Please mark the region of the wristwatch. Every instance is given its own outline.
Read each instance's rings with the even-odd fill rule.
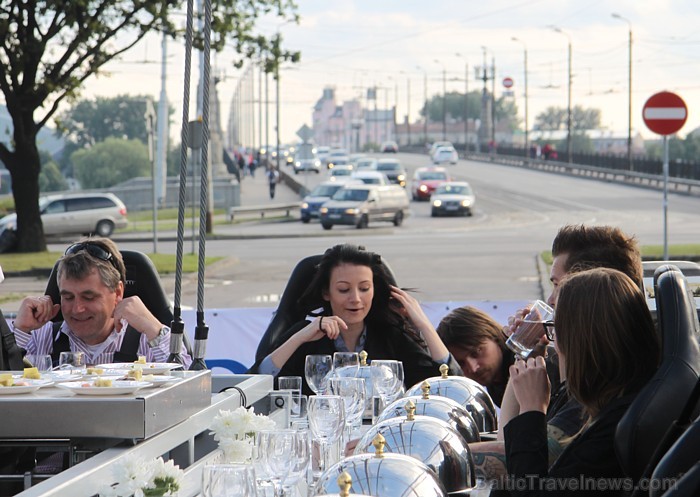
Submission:
[[[157,336],[152,339],[148,341],[148,345],[153,348],[153,347],[157,347],[160,343],[165,335],[170,331],[170,328],[166,326],[162,326],[157,335]]]

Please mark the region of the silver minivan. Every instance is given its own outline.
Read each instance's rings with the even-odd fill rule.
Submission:
[[[40,212],[45,235],[49,236],[54,235],[94,234],[104,237],[109,237],[116,228],[124,228],[128,225],[126,205],[113,193],[75,193],[73,194],[60,194],[41,197],[39,203]],[[16,214],[10,214],[0,219],[0,231],[16,229]]]
[[[367,228],[370,222],[386,221],[391,222],[396,226],[400,226],[405,218],[409,213],[409,199],[404,189],[395,185],[382,186],[367,184],[347,185],[343,188],[337,191],[329,201],[325,202],[319,211],[321,226],[328,231],[336,224],[343,225],[355,225],[358,229]]]

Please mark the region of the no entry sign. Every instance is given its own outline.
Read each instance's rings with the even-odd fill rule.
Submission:
[[[686,122],[688,113],[686,104],[681,97],[673,93],[664,91],[654,94],[648,99],[643,108],[643,118],[646,125],[651,131],[660,135],[668,135],[673,134],[680,130]]]
[[[507,89],[509,89],[513,86],[514,82],[514,80],[513,79],[509,77],[505,77],[502,82],[503,86]]]

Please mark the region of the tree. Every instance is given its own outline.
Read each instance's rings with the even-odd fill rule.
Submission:
[[[12,145],[0,144],[0,158],[11,174],[17,215],[17,250],[21,252],[45,251],[46,244],[38,206],[40,163],[36,140],[38,131],[54,116],[61,101],[76,98],[83,84],[89,77],[99,73],[107,62],[129,50],[150,31],[160,30],[174,36],[179,36],[168,17],[169,11],[180,7],[181,0],[92,0],[74,1],[52,0],[27,0],[20,2],[4,2],[0,19],[0,87],[13,122]],[[216,50],[232,39],[236,50],[241,56],[240,63],[267,48],[269,44],[265,37],[253,33],[257,17],[270,13],[285,18],[296,18],[294,3],[290,0],[220,0],[212,6],[212,47]]]
[[[42,165],[42,170],[39,177],[39,186],[41,192],[51,192],[62,191],[68,189],[68,185],[57,164],[53,161],[50,161]]]
[[[101,188],[108,188],[122,182],[135,177],[151,176],[151,169],[147,146],[139,140],[126,140],[115,138],[108,138],[93,147],[74,152],[71,159],[74,165],[75,176],[81,183],[84,188],[92,189]]]
[[[138,139],[145,143],[147,139],[146,132],[146,121],[144,117],[146,106],[145,101],[151,97],[121,95],[113,98],[99,97],[93,100],[80,100],[76,105],[60,114],[56,118],[57,127],[56,134],[77,145],[78,148],[84,148],[103,141],[109,137],[114,137],[126,139]]]
[[[549,107],[544,111],[537,115],[535,119],[534,129],[538,130],[546,131],[567,130],[568,109],[559,107]],[[580,106],[575,106],[572,110],[572,131],[580,131],[600,128],[601,112],[599,109],[585,109]]]

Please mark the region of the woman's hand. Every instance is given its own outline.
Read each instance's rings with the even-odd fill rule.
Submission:
[[[405,318],[409,319],[416,328],[423,330],[425,323],[430,324],[430,322],[423,310],[418,300],[405,291],[395,286],[390,286],[392,302],[391,302],[393,310]]]
[[[508,324],[503,327],[503,332],[506,337],[508,337],[514,333],[514,332],[522,322],[524,318],[530,311],[530,307],[526,307],[517,310],[514,315],[508,317]]]
[[[305,342],[317,341],[326,335],[331,340],[335,340],[340,334],[341,330],[347,330],[347,325],[340,317],[334,316],[320,316],[315,319],[308,325],[299,332],[303,337]]]
[[[549,403],[551,386],[548,377],[544,358],[540,356],[535,358],[530,358],[526,361],[520,360],[516,360],[515,364],[510,366],[510,381],[512,385],[514,393],[520,407],[520,413],[531,411],[538,411],[545,414]]]

